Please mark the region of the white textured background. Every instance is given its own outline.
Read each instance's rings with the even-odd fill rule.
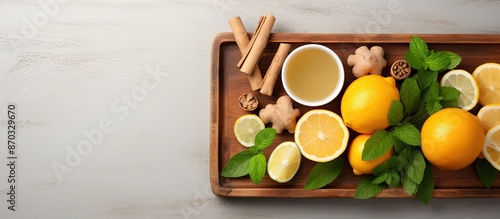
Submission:
[[[298,0],[266,1],[122,0],[79,0],[75,1],[35,0],[0,0],[0,204],[0,218],[305,218],[361,218],[498,218],[500,199],[434,199],[427,206],[414,199],[376,199],[363,201],[348,199],[230,199],[216,197],[210,192],[208,171],[209,151],[209,67],[211,42],[216,33],[231,31],[226,21],[235,16],[241,16],[247,29],[253,30],[260,16],[271,12],[277,17],[274,32],[318,33],[500,33],[500,2],[491,0],[422,1],[388,0],[366,1],[320,1]],[[18,140],[17,199],[16,212],[7,211],[7,162],[6,138],[7,106],[10,102],[17,105]],[[68,164],[65,157],[86,139],[85,133],[97,129],[102,120],[111,122],[113,130],[104,134],[87,155]],[[53,169],[55,163],[72,166],[59,181]],[[144,83],[155,85],[145,90]],[[125,101],[128,96],[132,101],[129,106]],[[396,4],[395,10],[390,4]]]

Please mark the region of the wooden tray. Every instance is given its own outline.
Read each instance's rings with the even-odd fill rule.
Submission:
[[[245,177],[232,179],[221,177],[220,172],[231,156],[245,149],[237,141],[233,132],[233,125],[236,119],[247,112],[243,111],[238,105],[238,97],[245,93],[252,92],[247,77],[235,67],[241,57],[232,33],[221,33],[216,36],[213,42],[211,57],[211,74],[210,145],[210,179],[212,191],[218,196],[252,197],[352,197],[359,182],[363,177],[354,175],[351,168],[347,162],[338,178],[334,182],[322,189],[310,191],[303,189],[307,177],[315,163],[304,158],[296,175],[290,182],[282,184],[275,182],[266,175],[260,185],[253,184],[249,177]],[[404,59],[403,55],[408,49],[408,45],[411,35],[401,34],[384,34],[378,35],[356,34],[299,34],[277,33],[271,34],[268,45],[262,55],[259,65],[264,75],[280,42],[292,43],[292,50],[304,44],[315,43],[324,45],[335,51],[343,61],[346,77],[345,83],[341,94],[335,100],[328,104],[317,108],[332,110],[340,115],[340,99],[347,86],[355,79],[346,63],[347,57],[354,52],[357,47],[379,45],[383,47],[386,52],[385,57],[390,65],[398,59]],[[418,35],[426,40],[430,48],[436,51],[448,50],[459,54],[463,59],[459,67],[472,73],[478,65],[488,62],[500,62],[500,35],[422,35]],[[458,171],[443,171],[433,168],[435,187],[434,197],[445,198],[474,197],[500,197],[500,176],[496,180],[491,189],[486,189],[476,175],[473,165]],[[259,110],[270,103],[274,103],[278,97],[286,94],[279,78],[272,97],[263,96],[257,91],[253,92],[259,100],[259,107],[253,112],[257,115]],[[386,198],[410,198],[402,188],[383,190],[378,196]],[[293,135],[284,131],[265,152],[267,158],[276,146],[280,143],[287,140],[293,141]],[[294,103],[294,107],[299,108],[302,114],[314,108]],[[389,76],[389,67],[385,67],[383,75]],[[351,139],[355,137],[355,133],[351,132]],[[472,112],[477,112],[479,105]]]

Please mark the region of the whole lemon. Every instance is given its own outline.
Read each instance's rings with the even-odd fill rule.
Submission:
[[[370,174],[372,173],[374,168],[379,165],[390,159],[393,154],[394,149],[392,148],[383,155],[374,160],[362,161],[362,152],[365,146],[366,141],[372,136],[370,135],[362,134],[353,139],[349,147],[347,156],[349,163],[353,169],[353,172],[355,175]]]
[[[395,82],[394,78],[390,77],[385,78],[378,75],[368,75],[359,78],[352,82],[347,88],[341,100],[341,113],[346,126],[359,133],[368,134],[372,134],[378,130],[387,128],[389,126],[388,113],[393,100],[400,100],[400,96],[398,90],[395,86]]]
[[[447,108],[439,111],[430,116],[424,123],[421,132],[421,148],[424,155],[428,161],[438,168],[444,170],[459,170],[471,164],[478,156],[481,152],[483,147],[485,137],[484,130],[480,121],[476,116],[464,110],[456,108]]]

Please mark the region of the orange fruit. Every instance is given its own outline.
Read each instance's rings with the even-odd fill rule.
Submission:
[[[324,109],[317,109],[309,111],[298,120],[294,136],[295,141],[299,148],[302,155],[310,160],[318,162],[327,162],[336,158],[344,152],[348,144],[349,132],[346,126],[345,126],[341,117],[335,113]]]
[[[349,163],[351,166],[355,175],[370,174],[372,173],[374,168],[390,159],[392,157],[394,149],[392,148],[383,155],[377,159],[364,161],[362,159],[362,152],[365,146],[366,141],[371,137],[371,135],[361,134],[354,139],[349,146],[347,156]]]
[[[424,155],[428,161],[438,168],[444,170],[459,170],[471,164],[478,156],[482,152],[485,137],[483,127],[479,119],[474,115],[462,109],[456,108],[447,108],[439,111],[430,116],[424,123],[421,132],[421,148]]]
[[[384,77],[377,75],[368,75],[359,78],[352,82],[347,88],[341,100],[341,112],[346,126],[359,133],[368,134],[372,134],[378,130],[387,128],[389,126],[388,113],[393,100],[400,100],[399,92],[395,85],[395,79],[391,77],[384,78]]]
[[[478,83],[479,87],[479,103],[484,106],[486,105],[500,103],[500,64],[496,63],[486,63],[479,66],[475,69],[473,73],[473,77],[475,78]]]

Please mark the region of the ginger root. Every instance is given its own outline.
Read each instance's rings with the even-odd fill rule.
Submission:
[[[384,58],[384,49],[379,46],[373,46],[369,51],[367,46],[362,46],[355,50],[355,54],[350,55],[348,58],[347,63],[349,66],[353,66],[352,71],[353,75],[357,78],[370,74],[381,75],[382,69],[386,66],[387,62]]]
[[[290,97],[286,95],[279,97],[276,104],[268,104],[265,108],[260,110],[259,115],[260,117],[266,124],[270,122],[272,123],[272,128],[275,128],[277,133],[280,134],[282,133],[284,129],[287,129],[289,133],[294,133],[297,122],[297,117],[299,117],[300,113],[299,109],[293,109],[292,101]]]

